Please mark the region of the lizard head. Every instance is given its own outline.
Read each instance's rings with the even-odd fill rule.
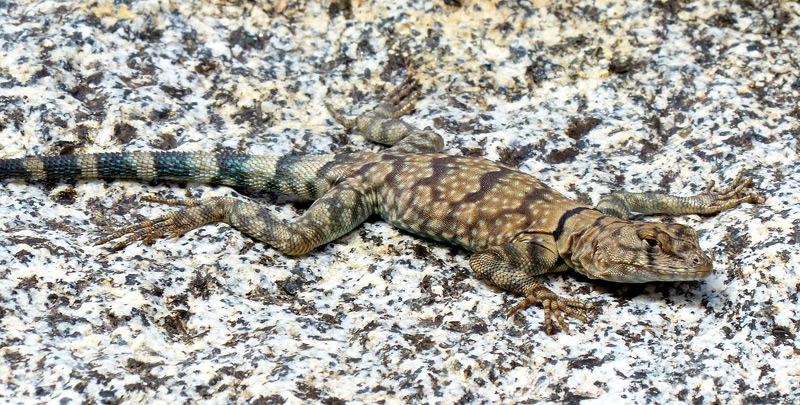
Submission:
[[[700,247],[697,234],[692,228],[683,225],[620,220],[609,218],[605,223],[591,229],[582,235],[572,256],[572,260],[577,271],[591,278],[597,278],[617,282],[633,283],[657,281],[685,281],[705,278],[712,273],[712,261]]]

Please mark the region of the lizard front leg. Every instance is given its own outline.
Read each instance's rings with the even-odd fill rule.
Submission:
[[[266,243],[287,255],[301,255],[348,232],[364,221],[374,210],[373,204],[357,183],[350,181],[345,181],[327,192],[313,204],[305,213],[295,220],[286,222],[276,218],[267,210],[258,204],[226,197],[219,197],[190,201],[184,201],[149,198],[142,200],[177,206],[185,206],[185,209],[169,213],[158,218],[133,225],[100,240],[94,245],[101,245],[123,237],[126,238],[112,246],[111,250],[119,250],[137,241],[149,243],[164,236],[176,237],[204,225],[219,222],[224,222],[256,239]]]
[[[564,318],[565,315],[577,318],[584,322],[589,322],[591,306],[579,300],[560,297],[543,285],[536,276],[544,273],[565,271],[569,268],[564,264],[558,264],[558,255],[550,249],[540,245],[529,243],[509,243],[490,248],[474,254],[470,259],[470,265],[477,276],[498,287],[515,293],[524,296],[523,300],[513,307],[508,313],[509,317],[520,310],[536,304],[541,304],[544,308],[545,333],[553,334],[553,327],[552,316],[561,328],[568,334],[568,326]]]
[[[752,177],[744,179],[741,172],[728,188],[713,191],[714,183],[713,179],[702,193],[687,197],[675,196],[663,193],[641,193],[615,192],[601,199],[595,207],[605,214],[625,219],[629,218],[633,212],[645,214],[666,214],[670,215],[687,214],[712,214],[733,208],[743,203],[763,203],[766,198],[748,189],[752,184]]]

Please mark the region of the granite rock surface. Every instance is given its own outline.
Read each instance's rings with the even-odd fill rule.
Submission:
[[[0,0],[0,157],[132,150],[239,151],[257,154],[320,153],[381,148],[335,124],[323,106],[325,100],[355,112],[368,109],[411,69],[424,87],[423,96],[409,122],[443,135],[447,153],[486,157],[531,173],[571,198],[590,203],[611,190],[662,190],[690,196],[711,180],[730,181],[740,170],[752,175],[767,201],[707,217],[690,215],[667,219],[696,227],[702,246],[715,254],[715,274],[699,282],[629,285],[595,282],[571,273],[545,278],[553,290],[590,300],[602,309],[593,324],[572,324],[572,334],[544,335],[541,310],[535,307],[506,320],[505,313],[519,299],[471,277],[467,251],[400,232],[376,219],[303,257],[287,257],[223,225],[207,226],[176,239],[111,253],[92,243],[110,231],[173,209],[138,201],[142,195],[192,199],[223,195],[259,199],[282,218],[292,218],[308,206],[270,193],[188,184],[87,181],[63,184],[0,181],[0,398],[13,402],[310,403],[610,403],[787,403],[800,397],[800,145],[800,3],[792,1],[547,1],[388,1],[332,0],[94,1]]]

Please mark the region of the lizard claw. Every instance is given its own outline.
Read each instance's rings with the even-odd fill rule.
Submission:
[[[593,309],[590,304],[574,298],[564,298],[557,295],[548,289],[543,287],[539,287],[531,293],[526,295],[520,302],[510,309],[507,316],[511,317],[518,311],[539,303],[541,303],[544,309],[545,332],[549,335],[553,335],[553,323],[552,319],[554,316],[559,326],[565,333],[569,334],[568,324],[565,320],[565,315],[576,318],[586,323],[590,322]]]
[[[705,190],[696,196],[701,200],[705,200],[706,213],[715,213],[729,209],[744,203],[764,203],[765,197],[748,189],[753,183],[753,178],[749,176],[743,179],[743,173],[740,172],[731,184],[726,188],[719,190],[714,190],[715,181],[711,180]]]

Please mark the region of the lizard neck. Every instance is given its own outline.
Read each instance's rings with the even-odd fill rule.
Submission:
[[[619,222],[624,222],[624,220],[606,215],[597,210],[585,207],[578,207],[566,212],[560,219],[556,230],[553,235],[555,237],[558,253],[568,266],[583,274],[593,278],[591,273],[593,265],[592,260],[595,248],[595,242],[598,233],[608,225]]]

